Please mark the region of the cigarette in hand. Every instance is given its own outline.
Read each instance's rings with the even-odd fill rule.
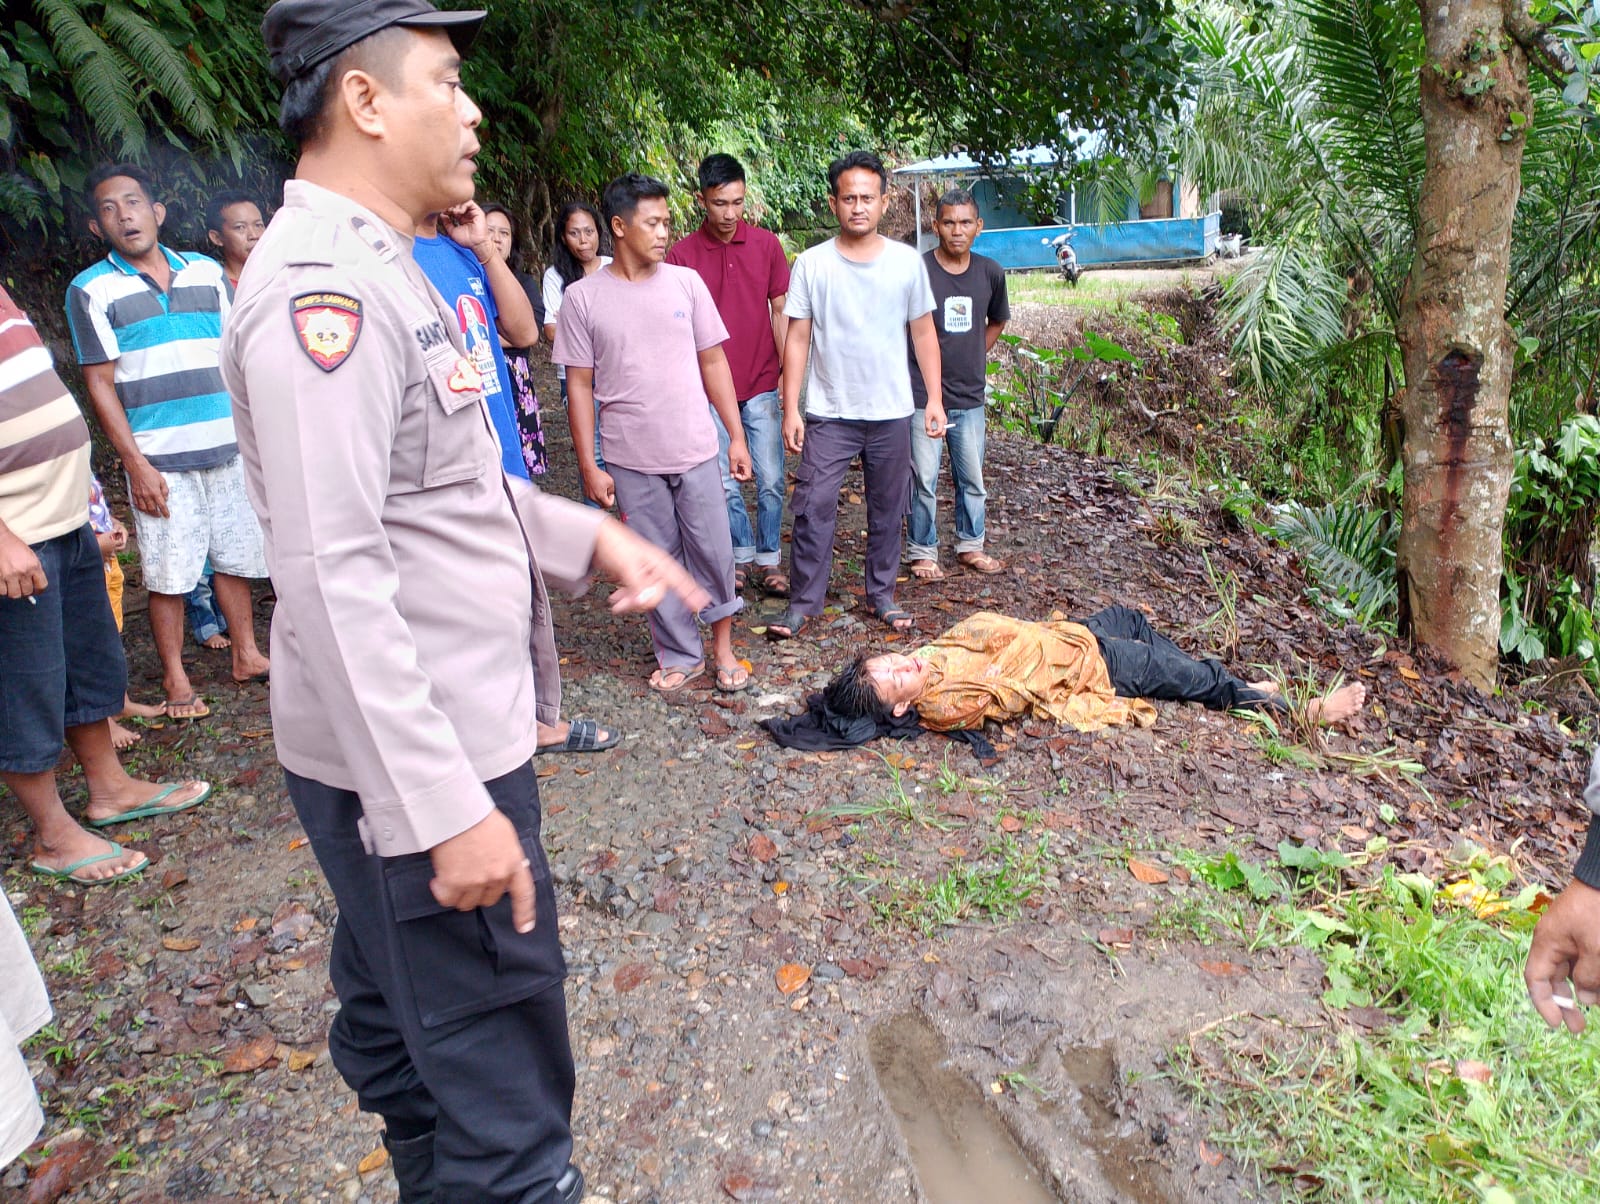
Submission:
[[[1578,1010],[1578,1006],[1573,998],[1559,994],[1552,994],[1551,999],[1554,1004],[1560,1008],[1566,1010]]]

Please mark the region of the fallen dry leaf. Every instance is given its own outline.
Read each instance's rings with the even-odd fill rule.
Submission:
[[[1227,961],[1209,961],[1203,960],[1196,963],[1204,972],[1216,976],[1223,977],[1239,975],[1248,972],[1248,967]]]
[[[1399,666],[1398,671],[1401,676],[1409,681],[1415,682],[1420,681],[1421,675],[1415,670],[1405,666]]]
[[[91,1164],[79,1167],[96,1149],[94,1142],[84,1139],[64,1143],[55,1147],[51,1156],[34,1168],[26,1197],[26,1204],[52,1204],[74,1186],[98,1173],[102,1167],[98,1157]]]
[[[237,922],[233,929],[234,932],[239,933],[247,932],[252,930],[257,926],[258,920],[257,916],[252,915],[244,917]]]
[[[389,1160],[389,1155],[386,1148],[379,1146],[362,1158],[357,1167],[358,1174],[363,1175],[371,1174],[385,1166]]]
[[[309,843],[308,838],[302,837],[298,837],[291,839],[288,845],[288,850],[293,851],[305,846]]]
[[[1455,1075],[1462,1080],[1486,1084],[1492,1081],[1493,1075],[1492,1068],[1486,1064],[1476,1060],[1459,1060],[1455,1066]]]
[[[198,949],[202,943],[198,938],[169,936],[162,939],[162,945],[165,950],[176,952],[188,952]]]
[[[1200,1140],[1198,1144],[1198,1153],[1200,1157],[1208,1166],[1216,1167],[1223,1161],[1224,1155],[1219,1151],[1214,1151],[1209,1148],[1204,1140]]]
[[[1133,930],[1127,926],[1119,928],[1104,928],[1098,931],[1098,938],[1101,943],[1113,947],[1130,947],[1134,938]]]
[[[1017,816],[1010,814],[1006,814],[1000,818],[999,825],[1002,830],[1008,833],[1014,833],[1020,831],[1024,825],[1022,820]]]
[[[180,868],[175,867],[165,871],[162,876],[162,888],[169,891],[188,881],[186,872]]]
[[[768,863],[775,859],[778,854],[777,846],[770,838],[758,832],[751,839],[748,846],[750,854],[757,862]]]
[[[650,966],[641,962],[629,962],[618,968],[614,977],[614,988],[619,993],[626,993],[638,987],[651,976],[652,971]]]
[[[1136,879],[1143,883],[1152,885],[1163,884],[1169,881],[1169,873],[1149,863],[1136,859],[1130,859],[1127,866]]]
[[[297,1050],[291,1052],[287,1061],[289,1071],[301,1072],[313,1066],[318,1056],[318,1051]]]
[[[226,1074],[248,1073],[262,1068],[276,1055],[278,1042],[271,1033],[261,1035],[242,1045],[229,1050],[223,1061],[221,1073]]]
[[[797,991],[810,980],[812,971],[810,966],[799,963],[788,963],[779,967],[775,973],[775,983],[782,994],[789,995]]]

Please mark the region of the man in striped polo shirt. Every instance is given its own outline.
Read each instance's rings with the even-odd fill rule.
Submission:
[[[97,415],[127,474],[153,633],[163,669],[167,715],[195,719],[210,712],[190,682],[183,664],[184,598],[200,580],[208,556],[214,568],[214,592],[230,629],[233,678],[240,683],[266,679],[269,666],[254,637],[249,579],[267,575],[260,528],[246,495],[230,400],[219,371],[220,337],[233,295],[219,263],[200,254],[173,252],[158,241],[166,209],[155,199],[151,178],[137,166],[113,163],[91,174],[91,231],[111,246],[108,257],[79,274],[68,289],[67,312],[76,352]]]
[[[46,876],[91,886],[138,874],[150,863],[144,853],[122,847],[80,826],[64,809],[54,774],[65,740],[83,766],[88,789],[87,822],[94,829],[177,812],[198,805],[210,792],[200,780],[165,786],[130,778],[116,758],[108,720],[123,709],[127,670],[107,591],[101,557],[89,520],[90,461],[88,428],[32,324],[0,287],[0,780],[19,800],[35,829],[32,869]]]

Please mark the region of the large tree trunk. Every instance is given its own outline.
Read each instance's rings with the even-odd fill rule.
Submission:
[[[1514,342],[1504,315],[1513,216],[1520,190],[1525,123],[1513,124],[1512,113],[1531,116],[1527,57],[1509,31],[1527,16],[1526,0],[1420,0],[1427,54],[1420,85],[1426,151],[1414,264],[1402,298],[1398,333],[1407,381],[1402,395],[1404,492],[1398,552],[1400,628],[1486,689],[1493,686],[1497,669],[1503,520],[1512,471],[1508,413]]]

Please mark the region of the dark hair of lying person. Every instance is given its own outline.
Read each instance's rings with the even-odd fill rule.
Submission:
[[[824,703],[828,710],[847,719],[868,718],[881,722],[893,719],[893,708],[884,702],[866,667],[872,655],[862,652],[824,687],[822,694]]]

